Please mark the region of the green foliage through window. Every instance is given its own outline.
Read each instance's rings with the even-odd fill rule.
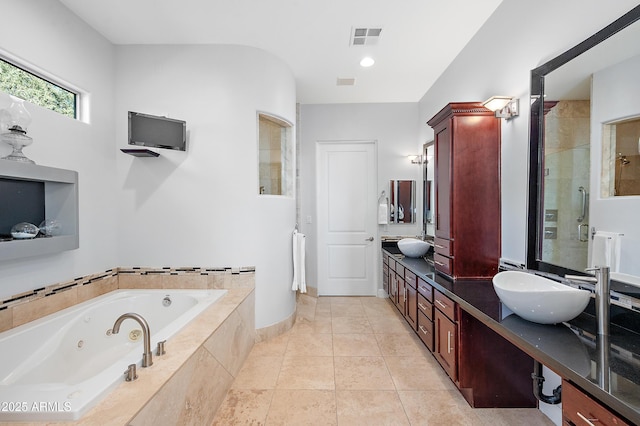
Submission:
[[[33,74],[10,63],[0,59],[0,90],[9,94],[72,118],[77,118],[76,101],[77,94],[61,87]]]

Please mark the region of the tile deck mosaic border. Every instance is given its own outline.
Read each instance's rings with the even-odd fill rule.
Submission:
[[[105,271],[42,287],[5,298],[0,301],[0,333],[22,324],[84,301],[101,294],[120,288],[221,288],[254,287],[255,267],[163,267],[155,268],[134,266],[114,268]],[[44,302],[45,298],[52,303]]]

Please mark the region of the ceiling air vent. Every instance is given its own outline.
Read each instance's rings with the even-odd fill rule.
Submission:
[[[337,86],[351,86],[355,85],[355,78],[337,78]]]
[[[374,45],[378,43],[382,30],[382,28],[373,28],[354,27],[352,30],[351,45],[355,46]]]

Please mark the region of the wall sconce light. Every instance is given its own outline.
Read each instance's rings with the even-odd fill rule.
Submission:
[[[409,155],[408,157],[410,158],[411,164],[423,164],[424,160],[423,155]]]
[[[499,118],[505,118],[508,120],[519,115],[519,100],[511,97],[505,96],[494,96],[483,102],[483,106],[488,109],[495,112],[495,116]]]

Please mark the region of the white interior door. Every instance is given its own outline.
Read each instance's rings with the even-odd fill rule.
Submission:
[[[375,260],[377,207],[376,202],[377,183],[376,170],[376,146],[374,141],[354,142],[346,141],[342,142],[317,142],[317,183],[318,253],[318,295],[376,295],[376,269]]]

